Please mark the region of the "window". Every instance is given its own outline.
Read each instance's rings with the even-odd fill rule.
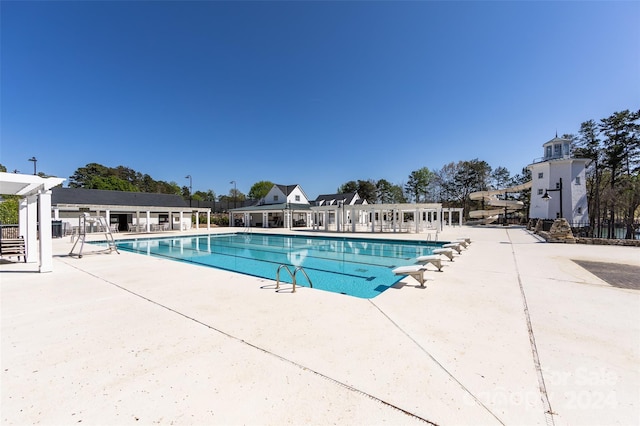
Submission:
[[[538,189],[538,195],[543,195],[543,189]]]
[[[555,144],[554,147],[554,157],[560,157],[562,154],[562,145],[560,144]]]
[[[299,202],[300,200],[300,195],[295,195],[295,201]]]
[[[547,146],[546,149],[545,157],[550,158],[552,154],[552,150],[551,146]]]
[[[579,176],[575,178],[575,184],[577,185],[581,185],[581,180]]]
[[[274,195],[273,198],[274,201],[278,201],[278,195]]]
[[[538,178],[541,179],[543,178],[543,172],[539,172],[541,173],[538,173]]]

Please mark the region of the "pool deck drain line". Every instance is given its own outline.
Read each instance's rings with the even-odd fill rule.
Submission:
[[[482,402],[442,364],[425,348],[418,342],[407,332],[394,321],[377,305],[370,299],[367,300],[402,333],[407,337],[423,352],[442,370],[469,395],[471,396],[476,403],[482,407],[501,424],[504,425],[506,424]]]
[[[73,268],[108,284],[118,288],[135,296],[153,304],[208,328],[221,334],[231,339],[246,345],[295,366],[304,371],[308,371],[318,376],[350,391],[359,394],[390,408],[399,411],[408,416],[432,426],[438,426],[438,424],[433,422],[418,415],[352,386],[307,367],[299,363],[289,359],[235,336],[174,309],[168,306],[162,304],[113,282],[85,270],[79,268],[69,263],[63,262]]]
[[[508,229],[505,229],[511,248],[514,264],[516,270],[517,278],[520,290],[531,348],[534,366],[536,371],[541,398],[545,412],[544,412],[546,423],[551,426],[555,425],[553,416],[556,414],[552,410],[549,399],[539,357],[531,320],[527,301],[515,251],[515,248],[510,235]]]

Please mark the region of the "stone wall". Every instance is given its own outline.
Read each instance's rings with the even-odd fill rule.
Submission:
[[[578,237],[580,238],[576,238],[576,242],[580,244],[599,245],[615,245],[619,246],[640,247],[640,240],[611,239]]]
[[[610,239],[579,237],[574,237],[569,224],[565,219],[556,219],[553,223],[549,231],[543,231],[543,220],[531,221],[528,223],[527,228],[543,238],[548,242],[555,243],[561,243],[599,245],[611,245],[635,247],[640,247],[640,240]]]

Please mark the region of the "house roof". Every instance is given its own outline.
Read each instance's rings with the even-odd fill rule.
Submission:
[[[115,191],[79,188],[64,188],[58,187],[52,189],[52,205],[63,204],[88,205],[138,206],[143,207],[163,207],[190,208],[187,202],[180,195],[136,192]]]
[[[357,194],[357,192],[353,192],[351,193],[327,194],[323,194],[318,196],[314,201],[316,204],[321,201],[325,201],[325,204],[329,203],[332,201],[342,201],[346,204],[351,204],[352,200]]]
[[[295,188],[299,186],[298,184],[291,185],[287,185],[275,184],[285,196],[288,196]]]

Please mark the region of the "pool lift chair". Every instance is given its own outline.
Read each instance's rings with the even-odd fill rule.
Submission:
[[[74,256],[74,249],[80,241],[80,248],[77,254],[78,258],[82,258],[83,254],[82,254],[86,237],[88,231],[90,234],[94,227],[97,228],[98,232],[103,231],[107,245],[107,248],[96,252],[106,252],[110,253],[114,251],[119,254],[117,247],[109,226],[106,221],[106,218],[101,216],[90,216],[89,213],[85,213],[79,216],[79,221],[78,236],[69,254],[70,256]]]

